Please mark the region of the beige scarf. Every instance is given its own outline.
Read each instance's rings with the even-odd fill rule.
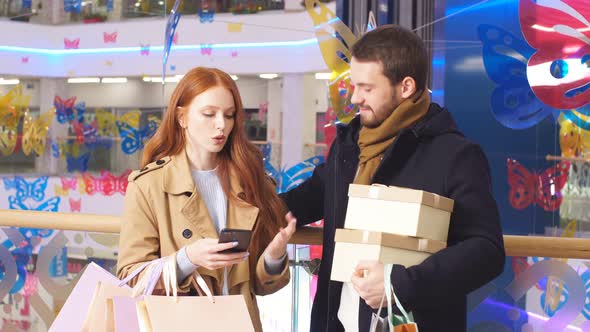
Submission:
[[[369,184],[377,169],[381,161],[381,158],[386,150],[394,141],[400,130],[413,124],[427,113],[430,103],[430,98],[428,90],[424,91],[418,100],[407,99],[400,104],[385,121],[375,128],[362,127],[360,131],[358,142],[360,150],[358,173],[354,181],[355,184]]]

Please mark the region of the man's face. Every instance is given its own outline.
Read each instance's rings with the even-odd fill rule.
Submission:
[[[392,86],[389,80],[383,73],[383,65],[379,62],[361,62],[352,56],[350,68],[350,76],[351,82],[354,86],[354,91],[350,102],[359,105],[361,124],[369,128],[374,128],[378,126],[390,116],[403,100],[401,96],[401,83],[394,86]]]

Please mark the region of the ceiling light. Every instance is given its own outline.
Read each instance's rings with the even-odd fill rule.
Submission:
[[[81,77],[79,78],[68,78],[67,82],[70,83],[100,83],[100,78],[96,77]]]
[[[142,79],[146,82],[158,83],[162,83],[162,77],[145,77]],[[171,76],[173,77],[166,77],[165,80],[166,83],[172,83],[179,82],[181,78],[176,76]]]
[[[321,72],[317,73],[315,73],[315,79],[318,80],[329,80],[331,76],[331,73]]]
[[[16,85],[20,83],[19,79],[8,79],[0,78],[0,85]]]
[[[135,7],[140,7],[141,5],[141,3],[137,2],[136,4],[135,2]]]
[[[238,80],[239,77],[236,75],[230,75],[230,76],[234,81]]]
[[[265,79],[273,79],[279,76],[277,75],[279,74],[273,73],[266,73],[264,74],[260,74],[259,77]]]
[[[127,83],[127,81],[128,81],[126,77],[104,77],[106,78],[102,78],[101,83]]]

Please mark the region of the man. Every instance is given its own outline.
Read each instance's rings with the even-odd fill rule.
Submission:
[[[426,86],[429,64],[425,46],[414,33],[398,26],[386,25],[367,33],[353,45],[350,72],[351,81],[355,87],[351,101],[359,106],[360,114],[347,126],[340,126],[326,162],[316,168],[311,178],[282,196],[301,226],[324,218],[323,253],[317,290],[312,311],[311,332],[338,331],[368,331],[372,314],[379,305],[384,292],[384,283],[391,283],[399,300],[407,311],[412,311],[420,332],[447,331],[457,332],[466,330],[466,297],[468,293],[484,285],[502,272],[505,256],[497,206],[491,192],[491,182],[488,162],[480,147],[466,139],[458,130],[449,112],[431,101]],[[383,278],[383,265],[376,262],[360,262],[350,284],[330,281],[334,249],[335,229],[344,227],[348,199],[347,192],[350,183],[365,184],[379,183],[428,191],[453,199],[455,204],[450,222],[447,248],[431,256],[421,264],[407,268],[395,264],[389,280]],[[405,222],[391,215],[391,222]]]

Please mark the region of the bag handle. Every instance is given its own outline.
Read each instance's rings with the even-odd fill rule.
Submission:
[[[405,320],[405,324],[412,321],[395,294],[393,286],[391,283],[391,273],[393,268],[393,264],[384,264],[384,280],[385,296],[387,297],[388,319],[393,318],[392,307],[392,294],[395,301],[394,304],[402,314]]]

